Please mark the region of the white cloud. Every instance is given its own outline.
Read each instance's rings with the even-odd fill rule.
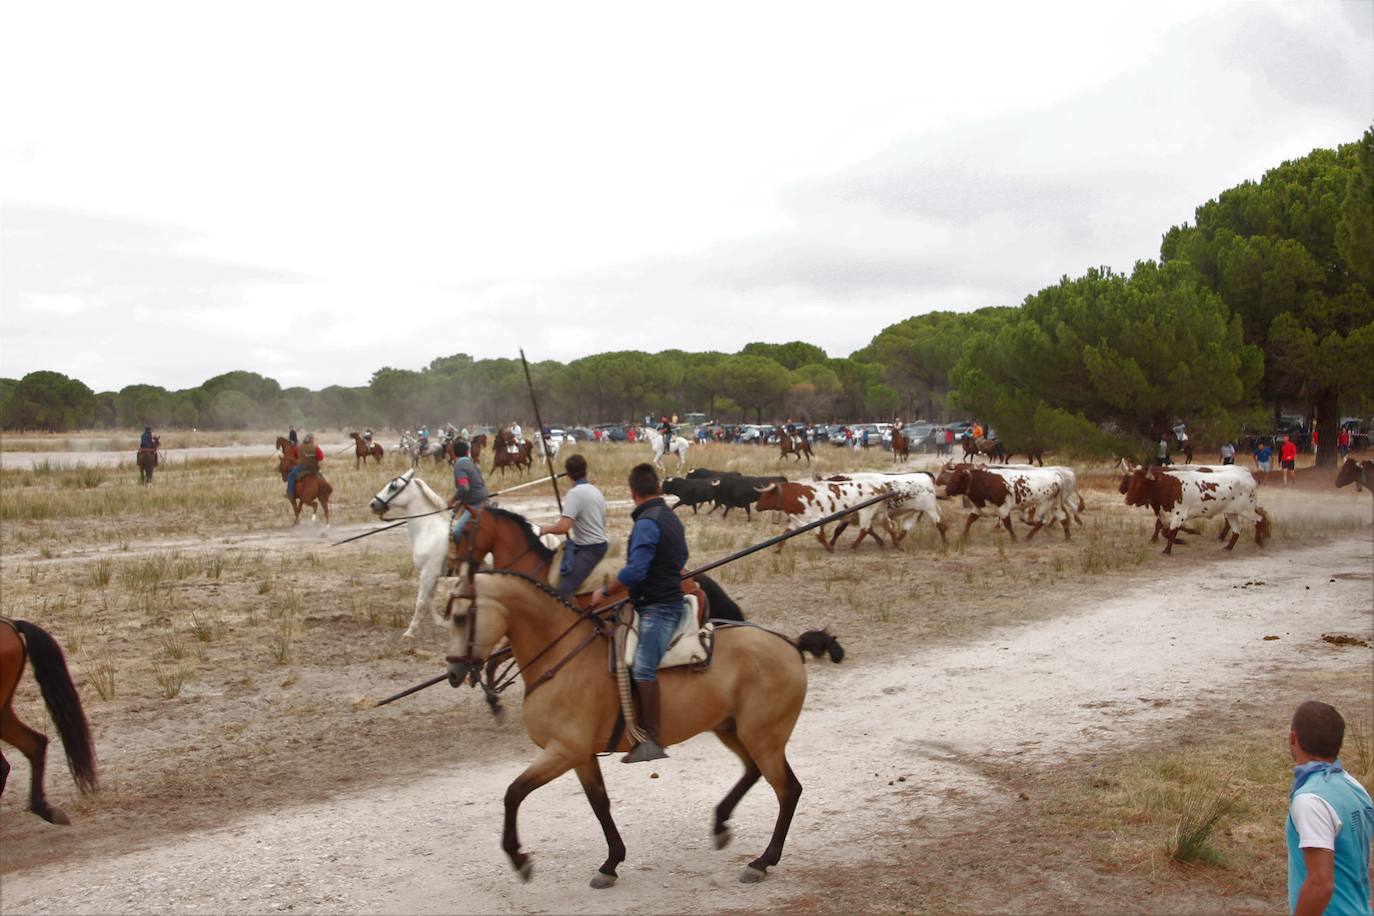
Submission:
[[[363,383],[380,365],[418,366],[451,352],[567,359],[602,349],[737,348],[747,340],[805,337],[840,355],[862,345],[884,325],[922,310],[1012,303],[1062,274],[1156,255],[1160,234],[1211,195],[1282,160],[1357,137],[1374,112],[1374,38],[1351,4],[1242,4],[1215,0],[1114,6],[1086,3],[975,5],[696,5],[688,11],[639,5],[411,5],[382,12],[364,4],[199,6],[179,3],[11,7],[0,35],[0,80],[26,89],[0,98],[0,178],[6,205],[0,284],[0,375],[74,367],[73,348],[103,354],[81,376],[98,389],[145,381],[181,387],[241,367],[310,386]]]

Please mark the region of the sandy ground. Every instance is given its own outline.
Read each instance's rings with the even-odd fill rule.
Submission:
[[[43,464],[66,467],[114,467],[135,462],[137,454],[137,440],[133,439],[129,448],[122,450],[16,452],[0,452],[0,469],[29,469]],[[276,453],[270,441],[257,445],[204,446],[182,448],[164,448],[160,450],[159,465],[183,464],[194,459],[228,459],[252,457],[272,458]],[[352,439],[321,439],[319,443],[327,456],[335,456],[352,445]],[[392,448],[384,444],[389,454]]]
[[[1111,581],[1046,588],[1041,599],[1059,612],[1052,619],[987,632],[960,646],[895,652],[883,664],[811,662],[809,698],[788,752],[805,790],[782,862],[763,885],[739,885],[737,873],[766,844],[776,810],[772,795],[761,783],[735,812],[735,844],[718,853],[707,838],[712,808],[737,777],[737,762],[714,738],[702,737],[672,749],[672,760],[628,768],[609,758],[602,764],[629,855],[615,889],[593,892],[586,884],[604,854],[604,841],[574,777],[567,775],[532,795],[522,809],[522,840],[535,859],[534,880],[521,885],[498,848],[503,792],[533,753],[289,808],[170,838],[162,845],[4,874],[0,890],[4,912],[544,912],[707,911],[768,906],[806,893],[819,873],[874,856],[920,855],[887,846],[885,830],[910,824],[901,846],[935,843],[1017,802],[978,774],[977,763],[990,759],[1048,763],[1060,759],[1086,738],[1126,746],[1192,711],[1203,694],[1239,690],[1283,666],[1369,667],[1371,649],[1335,649],[1319,639],[1326,631],[1372,637],[1374,557],[1367,534],[1274,553],[1239,552],[1144,585]],[[477,704],[477,695],[463,690],[451,702]]]

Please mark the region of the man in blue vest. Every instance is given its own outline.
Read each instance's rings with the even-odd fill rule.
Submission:
[[[1343,769],[1337,757],[1344,738],[1345,722],[1332,706],[1316,701],[1301,703],[1293,716],[1289,738],[1290,754],[1296,765],[1286,828],[1290,911],[1299,916],[1317,916],[1321,914],[1371,914],[1369,867],[1374,817],[1374,803],[1366,789]]]
[[[685,611],[681,574],[689,558],[684,526],[664,501],[658,476],[652,464],[643,463],[632,468],[628,480],[630,492],[636,508],[632,514],[634,523],[629,540],[626,565],[618,574],[612,593],[626,588],[640,616],[639,642],[631,668],[634,691],[639,701],[639,722],[649,739],[639,743],[621,760],[628,763],[667,758],[660,744],[660,695],[655,672]],[[592,598],[593,605],[603,602],[607,594],[598,588]]]

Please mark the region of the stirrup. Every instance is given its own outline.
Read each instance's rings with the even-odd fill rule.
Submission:
[[[669,758],[658,742],[651,738],[646,738],[645,740],[637,744],[621,759],[621,763],[635,763]]]

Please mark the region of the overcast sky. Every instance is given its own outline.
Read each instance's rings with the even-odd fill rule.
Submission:
[[[1000,4],[188,3],[6,3],[0,18],[0,376],[56,368],[104,391],[139,382],[186,388],[231,368],[258,371],[289,385],[363,384],[382,365],[415,369],[451,353],[567,359],[609,349],[736,349],[751,340],[805,339],[845,356],[887,325],[923,311],[1011,304],[1065,275],[1157,256],[1161,234],[1218,192],[1286,159],[1354,140],[1374,121],[1374,2],[1020,2]]]

